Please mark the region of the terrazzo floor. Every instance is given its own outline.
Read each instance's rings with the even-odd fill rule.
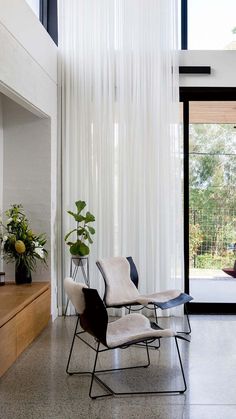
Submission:
[[[103,399],[91,400],[88,396],[90,376],[67,376],[65,369],[76,317],[59,318],[40,335],[19,358],[0,380],[0,419],[70,419],[79,418],[114,419],[148,418],[171,419],[236,419],[236,316],[191,316],[192,334],[191,343],[181,342],[180,347],[187,381],[188,389],[184,395],[160,396],[136,396],[110,397]],[[175,388],[182,385],[173,339],[162,340],[161,350],[151,350],[151,364],[149,368],[116,373],[111,377],[107,374],[105,378],[117,390],[146,390],[152,388]],[[137,347],[126,350],[117,350],[102,355],[99,362],[99,368],[145,362],[145,349]],[[71,368],[91,369],[95,353],[82,343],[76,342]],[[174,327],[179,330],[182,319],[170,318],[159,321],[163,327]]]

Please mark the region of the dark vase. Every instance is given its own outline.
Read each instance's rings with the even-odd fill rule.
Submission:
[[[19,263],[20,264],[16,263],[15,268],[15,283],[18,284],[24,284],[31,283],[32,281],[31,272],[25,264],[24,261],[20,261]]]

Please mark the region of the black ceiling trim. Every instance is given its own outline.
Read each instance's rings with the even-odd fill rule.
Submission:
[[[179,66],[179,74],[211,74],[211,67],[209,66]]]
[[[180,101],[188,100],[193,101],[236,101],[236,87],[202,87],[199,86],[195,87],[180,87]]]

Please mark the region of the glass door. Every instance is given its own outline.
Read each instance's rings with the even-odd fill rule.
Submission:
[[[184,118],[183,130],[184,136],[184,203],[185,225],[185,262],[186,290],[194,297],[194,301],[189,304],[189,312],[236,312],[236,272],[235,268],[236,252],[236,101],[193,101],[189,100],[184,102],[183,110]]]
[[[236,118],[236,102],[189,102],[189,264],[190,292],[195,296],[195,300],[201,302],[219,302],[230,303],[236,301],[236,278],[230,275],[230,271],[234,266],[236,246],[236,126],[233,122]]]

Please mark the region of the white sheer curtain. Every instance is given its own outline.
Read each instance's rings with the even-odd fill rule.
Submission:
[[[70,217],[66,215],[66,209],[72,209],[75,201],[79,199],[85,200],[89,210],[96,215],[96,235],[90,258],[92,285],[101,290],[101,285],[94,261],[99,257],[115,255],[133,256],[139,270],[141,292],[152,292],[169,288],[182,288],[182,262],[183,258],[182,221],[181,163],[178,134],[178,77],[176,57],[177,53],[177,0],[60,0],[59,40],[62,80],[62,132],[64,233],[72,227]],[[65,275],[68,271],[69,254],[66,250]]]

